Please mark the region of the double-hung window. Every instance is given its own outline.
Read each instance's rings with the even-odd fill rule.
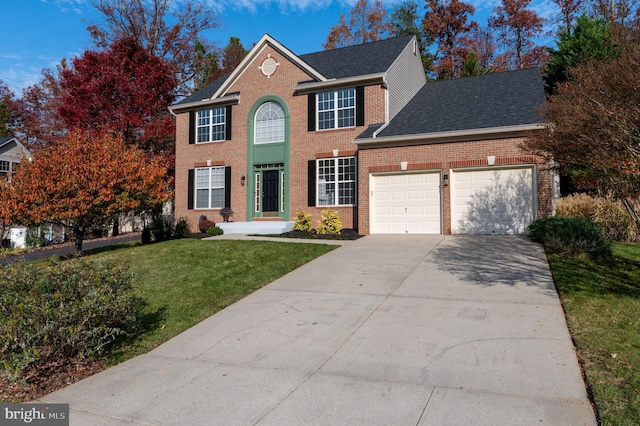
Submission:
[[[205,168],[199,168],[195,169],[195,174],[196,208],[201,209],[220,208],[224,207],[225,197],[225,167],[207,167]]]
[[[321,206],[342,205],[356,205],[356,161],[355,157],[341,157],[317,160],[317,205]]]
[[[206,110],[201,110],[197,112],[196,126],[197,142],[198,143],[221,141],[225,140],[226,128],[226,107],[219,107]]]
[[[356,123],[356,97],[354,88],[344,89],[335,91],[323,92],[317,94],[317,125],[319,130],[342,128],[355,127]]]

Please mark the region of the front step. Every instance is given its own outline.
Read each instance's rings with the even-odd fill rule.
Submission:
[[[224,234],[244,234],[271,235],[281,234],[293,230],[294,221],[285,221],[281,218],[256,218],[251,222],[227,222],[217,223],[217,226],[221,228],[224,232]]]

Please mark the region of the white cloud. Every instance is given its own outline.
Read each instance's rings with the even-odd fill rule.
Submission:
[[[84,9],[91,7],[90,0],[41,0],[42,3],[52,4],[59,8],[63,13],[69,13],[71,12],[80,15],[84,15]]]

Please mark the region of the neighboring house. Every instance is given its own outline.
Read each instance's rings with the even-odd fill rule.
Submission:
[[[31,153],[14,137],[0,137],[0,178],[10,182],[12,176],[15,172],[16,167],[20,162],[31,158]],[[0,242],[3,247],[22,247],[25,245],[26,231],[26,227],[19,227],[11,226],[0,217]]]
[[[177,116],[175,217],[187,217],[194,226],[201,214],[219,223],[219,208],[232,207],[235,222],[292,221],[300,210],[311,213],[316,224],[325,208],[337,211],[345,228],[355,228],[360,233],[524,233],[531,220],[552,214],[552,172],[542,160],[522,152],[519,147],[528,131],[544,128],[536,111],[544,101],[543,83],[536,68],[446,81],[426,82],[416,38],[409,36],[298,56],[267,34],[255,45],[236,70],[169,108]]]

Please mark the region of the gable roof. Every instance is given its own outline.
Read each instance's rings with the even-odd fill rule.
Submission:
[[[169,107],[172,112],[209,104],[227,102],[237,102],[237,94],[230,94],[226,92],[233,83],[264,49],[267,45],[272,47],[294,63],[309,75],[309,80],[303,83],[314,82],[332,84],[339,80],[359,77],[378,78],[388,70],[415,36],[406,36],[318,52],[297,56],[283,45],[266,33],[261,39],[251,50],[235,70]]]
[[[17,138],[13,137],[0,137],[0,149],[4,148],[9,149],[10,153],[12,148],[5,148],[8,145],[13,142],[16,147],[24,153],[24,157],[30,158],[32,155],[30,151],[19,142]],[[9,157],[4,158],[10,158],[15,156],[15,154],[8,154],[3,149],[4,155],[9,155]],[[18,158],[13,158],[14,162]]]
[[[412,35],[372,42],[351,46],[302,55],[298,57],[329,79],[338,79],[385,72],[388,70],[414,36]]]
[[[379,124],[370,127],[355,139],[355,143],[372,144],[409,136],[430,138],[490,133],[518,130],[522,131],[537,128],[544,122],[536,111],[546,101],[541,78],[537,68],[528,69],[449,80],[444,80],[426,83],[412,99],[386,126]]]

